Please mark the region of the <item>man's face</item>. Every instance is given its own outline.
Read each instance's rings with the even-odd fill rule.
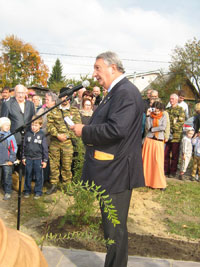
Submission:
[[[98,87],[94,87],[93,90],[93,94],[96,96],[100,95],[100,89]]]
[[[158,93],[156,92],[152,92],[150,95],[150,99],[157,99],[158,97]]]
[[[64,100],[68,97],[64,96],[66,97],[62,97],[61,100],[62,102],[63,100],[64,102],[60,105],[64,106],[68,106],[70,102],[70,100],[66,101],[65,102]]]
[[[170,103],[172,107],[177,105],[178,101],[178,99],[174,96],[170,96]]]
[[[10,93],[9,90],[4,90],[2,93],[2,98],[6,100],[10,97]]]
[[[179,103],[183,102],[185,98],[183,96],[179,96],[178,101]]]
[[[37,107],[38,107],[40,103],[39,98],[39,96],[33,96],[32,100],[36,108]]]
[[[54,106],[55,105],[55,101],[53,101],[51,96],[47,95],[45,97],[45,103],[47,108],[50,108]]]
[[[95,77],[101,86],[108,90],[109,87],[114,79],[113,74],[113,66],[111,65],[106,65],[103,59],[97,59],[94,65],[94,68],[93,77]]]
[[[150,99],[152,90],[148,90],[147,93],[147,98]]]
[[[15,93],[17,102],[22,103],[25,101],[26,92],[26,88],[21,86],[20,86],[16,88]]]

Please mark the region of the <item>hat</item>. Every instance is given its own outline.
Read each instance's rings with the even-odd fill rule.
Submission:
[[[28,95],[33,96],[36,94],[34,91],[30,91],[29,90]]]
[[[60,89],[60,94],[70,89],[71,88],[65,87],[64,87]]]
[[[9,118],[5,117],[1,117],[0,120],[0,129],[5,123],[10,124],[11,124],[11,122]]]

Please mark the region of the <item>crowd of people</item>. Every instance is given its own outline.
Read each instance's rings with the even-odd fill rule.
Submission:
[[[74,147],[72,141],[75,137],[66,122],[64,117],[69,117],[75,123],[82,123],[87,126],[94,111],[101,102],[105,95],[101,98],[100,94],[101,92],[99,87],[95,86],[93,92],[83,88],[79,90],[77,96],[73,96],[73,101],[65,101],[61,103],[59,107],[32,123],[31,127],[25,136],[23,144],[21,142],[21,133],[19,132],[2,143],[0,150],[4,151],[6,142],[8,151],[6,158],[0,159],[2,167],[5,194],[4,199],[10,199],[12,190],[12,167],[13,163],[16,159],[21,157],[22,161],[25,166],[26,174],[24,188],[24,197],[29,197],[31,192],[31,182],[33,178],[36,183],[34,191],[36,200],[42,195],[42,188],[44,180],[50,182],[51,186],[46,194],[51,194],[57,191],[57,184],[61,181],[66,183],[72,180],[72,173],[71,168],[74,151]],[[195,129],[189,129],[183,137],[183,123],[188,116],[188,107],[184,100],[184,92],[180,91],[179,95],[173,94],[170,96],[170,100],[166,108],[159,99],[158,92],[154,90],[147,90],[147,97],[144,101],[144,119],[143,136],[144,140],[143,145],[143,164],[146,186],[163,190],[166,188],[166,177],[175,177],[177,173],[177,169],[180,153],[181,159],[180,173],[179,177],[182,181],[185,179],[184,175],[186,171],[194,149],[193,169],[191,175],[191,180],[196,180],[197,167],[200,176],[200,171],[198,157],[200,157],[199,139],[200,135],[198,126],[199,122],[199,116],[196,117]],[[40,115],[47,110],[55,105],[57,101],[57,95],[52,92],[47,92],[45,96],[45,103],[42,105],[40,97],[32,92],[28,94],[27,89],[21,85],[15,86],[15,97],[10,98],[9,88],[2,89],[1,112],[0,126],[1,132],[1,138],[16,130],[19,126],[23,125],[33,119],[35,114]],[[200,105],[196,104],[196,110],[198,115]],[[39,136],[44,131],[44,137]],[[60,93],[66,89],[62,88]]]
[[[196,114],[194,117],[194,124],[186,129],[183,129],[184,122],[189,118],[189,111],[187,103],[185,101],[185,92],[181,90],[176,94],[174,93],[170,95],[169,102],[166,107],[163,104],[159,98],[158,91],[149,89],[147,92],[147,99],[144,100],[144,121],[145,121],[143,129],[143,148],[142,153],[145,182],[146,186],[155,189],[165,190],[167,186],[166,181],[166,177],[173,178],[177,177],[181,180],[186,180],[185,174],[193,154],[194,153],[192,170],[190,176],[190,181],[199,181],[198,174],[200,178],[200,163],[199,159],[200,155],[198,151],[200,152],[200,126],[199,122],[200,116],[200,105],[198,102],[195,107]],[[178,169],[179,163],[180,164],[179,171]]]
[[[34,195],[35,200],[41,196],[44,182],[48,183],[48,189],[46,194],[56,193],[59,182],[68,184],[72,179],[72,174],[73,158],[76,152],[74,142],[76,138],[68,123],[69,118],[74,124],[81,123],[87,126],[94,111],[106,96],[107,91],[105,90],[101,93],[100,87],[95,86],[92,91],[85,88],[80,89],[77,94],[73,95],[70,100],[64,101],[66,97],[61,98],[61,104],[36,120],[26,128],[26,132],[22,139],[22,133],[19,131],[0,144],[0,150],[6,152],[0,154],[1,170],[2,181],[5,193],[4,200],[10,199],[12,191],[12,179],[13,165],[16,159],[21,159],[25,170],[24,197],[27,198],[31,195],[31,181],[35,181]],[[196,181],[199,174],[200,178],[200,104],[196,104],[196,114],[194,124],[194,128],[190,128],[183,134],[183,125],[185,121],[189,116],[188,104],[183,100],[185,96],[183,91],[179,91],[178,95],[174,94],[170,95],[169,102],[166,107],[159,98],[158,91],[150,89],[146,93],[147,98],[143,100],[144,104],[143,124],[141,129],[143,138],[142,151],[143,166],[145,181],[145,185],[151,188],[158,188],[161,190],[165,190],[167,186],[166,177],[176,177],[178,173],[179,155],[180,157],[180,166],[179,179],[184,180],[186,171],[193,154],[193,166],[190,180]],[[58,101],[58,95],[49,90],[45,95],[44,103],[39,95],[32,91],[28,92],[27,88],[22,85],[17,85],[14,90],[14,96],[10,96],[10,89],[6,86],[2,91],[0,105],[1,112],[0,125],[0,134],[2,139],[20,127],[43,113],[54,106]],[[62,87],[60,94],[67,89]],[[70,89],[74,85],[69,85]]]
[[[59,101],[56,93],[49,91],[45,94],[44,103],[42,102],[42,98],[32,90],[28,91],[26,87],[22,85],[17,85],[14,89],[14,94],[11,95],[11,90],[7,87],[3,88],[1,93],[0,108],[1,112],[0,123],[0,139],[4,138],[14,132],[15,133],[0,143],[0,151],[1,149],[0,160],[1,182],[5,193],[4,200],[10,199],[12,191],[12,173],[15,171],[19,172],[19,166],[14,164],[22,161],[23,165],[23,172],[25,176],[24,189],[24,197],[29,198],[32,190],[31,185],[32,180],[35,180],[34,195],[34,199],[38,199],[42,195],[44,182],[46,182],[48,187],[47,194],[55,193],[59,182],[68,183],[72,180],[72,164],[75,153],[75,146],[73,141],[77,138],[70,129],[66,119],[67,117],[75,123],[82,123],[87,126],[94,111],[102,100],[100,88],[95,86],[92,91],[82,88],[77,93],[72,96],[71,100],[65,101],[66,97],[62,97]],[[48,113],[42,114],[56,105],[60,100],[60,105],[54,108]],[[24,129],[20,127],[25,125],[32,120],[35,120]],[[61,94],[66,88],[62,88],[59,93]],[[67,88],[74,87],[69,85]],[[21,134],[24,130],[25,134]],[[37,118],[40,114],[41,117]]]

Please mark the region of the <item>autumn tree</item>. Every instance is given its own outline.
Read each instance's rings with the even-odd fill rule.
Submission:
[[[7,36],[2,42],[1,40],[1,46],[2,54],[0,58],[0,87],[8,86],[13,87],[18,84],[22,84],[27,86],[34,85],[43,86],[47,87],[48,71],[48,67],[44,63],[39,54],[39,52],[34,49],[29,43],[25,43],[14,35]]]
[[[198,41],[195,37],[192,41],[188,41],[184,46],[185,47],[179,47],[177,46],[173,51],[172,58],[172,62],[170,66],[170,71],[174,74],[175,74],[180,81],[181,78],[184,82],[184,79],[189,79],[194,83],[200,94],[200,41]]]

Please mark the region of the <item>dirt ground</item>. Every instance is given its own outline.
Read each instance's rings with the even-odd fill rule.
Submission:
[[[163,208],[157,203],[153,201],[153,190],[151,191],[143,192],[133,191],[128,220],[129,244],[129,255],[134,255],[164,258],[169,258],[179,260],[185,260],[200,261],[200,246],[198,241],[188,240],[186,238],[170,234],[167,228],[163,222],[167,216]],[[0,191],[0,217],[8,227],[16,228],[17,218],[17,194],[14,190],[11,200],[7,201],[2,200],[4,192]],[[64,227],[58,228],[60,220],[65,213],[66,208],[66,201],[61,196],[61,198],[50,217],[49,222],[50,227],[49,232],[56,233],[60,233],[64,234],[68,232],[83,230],[83,228],[75,229],[72,225],[67,223]],[[47,219],[46,217],[34,218],[27,216],[26,221],[20,224],[20,230],[34,237],[37,241],[40,240],[44,232],[43,230]],[[105,246],[91,241],[83,240],[81,241],[66,241],[61,243],[57,242],[56,245],[68,248],[74,248],[101,251],[105,251]],[[21,205],[21,214],[27,211],[22,208],[26,200],[22,198]],[[46,203],[53,197],[51,196],[43,196]],[[52,205],[47,205],[47,209],[52,209]],[[31,197],[30,201],[34,202],[35,200]],[[57,196],[62,193],[56,192]]]

